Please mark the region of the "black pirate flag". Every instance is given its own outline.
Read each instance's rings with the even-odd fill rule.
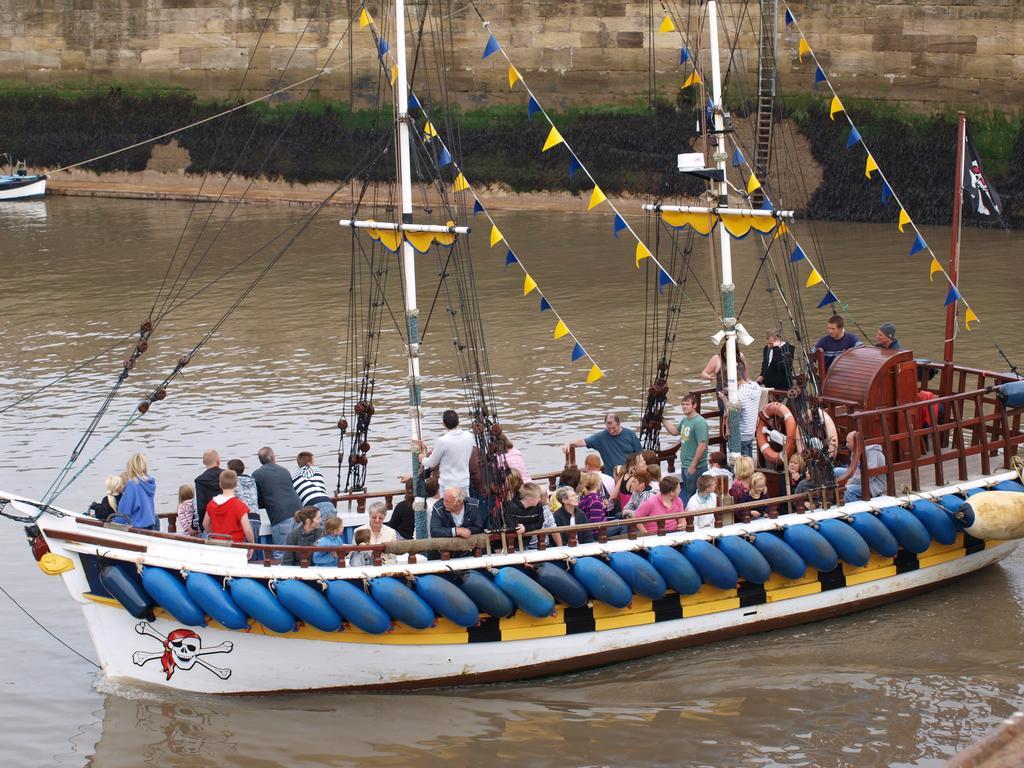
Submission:
[[[963,187],[966,193],[969,208],[975,215],[988,219],[1000,219],[1002,212],[1002,204],[999,196],[986,177],[982,172],[978,156],[972,141],[967,135],[965,147]]]

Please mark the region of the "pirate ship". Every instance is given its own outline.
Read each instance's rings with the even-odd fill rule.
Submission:
[[[373,566],[325,568],[308,565],[313,548],[298,548],[302,567],[250,561],[250,553],[282,547],[217,542],[99,522],[55,504],[90,436],[85,435],[44,500],[0,493],[0,514],[23,523],[41,570],[62,580],[85,615],[105,675],[112,679],[208,693],[246,693],[333,688],[398,688],[511,680],[588,667],[856,611],[922,592],[997,562],[1011,552],[1024,531],[1024,487],[1014,455],[1024,439],[1020,424],[1024,393],[1014,377],[957,365],[916,361],[910,352],[859,348],[843,353],[826,373],[812,360],[796,373],[794,389],[773,394],[792,417],[775,457],[800,448],[815,480],[812,494],[790,494],[770,452],[760,452],[779,494],[768,517],[751,521],[747,504],[716,509],[714,528],[694,530],[691,513],[677,532],[666,532],[666,516],[644,519],[658,534],[642,537],[634,521],[614,521],[629,533],[610,538],[608,522],[562,528],[563,545],[549,546],[549,530],[518,536],[495,514],[492,531],[462,541],[418,539],[377,546],[331,548],[340,554],[369,549],[376,559]],[[410,445],[420,443],[420,332],[415,290],[417,253],[440,253],[457,309],[451,326],[486,489],[499,511],[509,492],[496,445],[502,431],[486,373],[486,352],[467,250],[469,182],[420,100],[408,92],[404,3],[397,2],[393,52],[364,7],[357,19],[372,31],[384,78],[393,86],[399,195],[360,218],[360,205],[341,223],[352,233],[353,257],[371,273],[369,323],[381,313],[386,267],[401,259],[409,381]],[[712,184],[707,195],[690,205],[651,204],[649,214],[675,234],[670,254],[647,247],[616,209],[615,228],[637,237],[636,258],[675,298],[687,274],[686,241],[695,233],[715,238],[723,287],[722,322],[727,402],[711,442],[736,453],[737,340],[744,335],[734,308],[730,237],[755,234],[769,247],[790,237],[791,213],[754,198],[767,174],[753,167],[740,203],[730,202],[728,117],[722,103],[716,0],[707,0],[712,72],[703,165],[687,167]],[[338,422],[349,465],[343,504],[396,495],[364,492],[374,401],[373,347],[380,335],[367,327],[351,399],[352,415]],[[887,492],[865,501],[840,503],[829,449],[829,422],[839,438],[854,429],[862,438],[850,460],[860,464],[865,499],[872,481],[883,477]],[[642,425],[646,438],[672,466],[673,450],[659,445],[671,363],[667,340],[655,362]],[[421,223],[412,203],[413,114],[419,114],[417,167],[430,166],[440,179],[435,222]],[[160,316],[143,324],[119,384],[145,352]],[[165,397],[167,385],[192,359],[187,354],[138,409],[138,419]],[[940,375],[927,424],[916,393],[933,368]],[[888,462],[868,468],[865,455],[869,445],[881,445]],[[553,126],[545,149],[567,143]],[[590,203],[612,205],[595,184]],[[484,54],[504,53],[492,33]],[[509,83],[523,82],[521,73],[509,61]],[[792,271],[810,260],[806,256],[786,261]],[[765,411],[763,427],[781,410],[775,406]],[[694,68],[690,84],[702,85],[704,76]],[[398,564],[384,564],[383,555],[402,555]],[[805,342],[806,331],[796,319],[794,333]],[[530,111],[544,112],[531,91]],[[593,362],[590,381],[603,373]],[[492,222],[492,244],[501,234]],[[581,544],[584,530],[596,540]]]

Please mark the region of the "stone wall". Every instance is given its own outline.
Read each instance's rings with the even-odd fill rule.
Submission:
[[[322,95],[368,104],[377,92],[376,57],[370,32],[353,27],[350,37],[344,36],[359,6],[350,0],[138,0],[0,0],[0,78],[33,83],[138,81],[183,86],[204,95],[224,96],[240,88],[248,95],[267,92],[278,82],[291,83],[331,67],[315,86]],[[1024,95],[1024,0],[813,0],[791,3],[806,36],[842,95],[889,99],[925,106],[935,104],[1017,106]],[[645,102],[651,86],[650,64],[653,59],[657,93],[672,98],[688,72],[679,65],[680,33],[658,33],[647,2],[616,0],[483,0],[478,4],[507,53],[547,107],[562,108],[576,104]],[[453,59],[449,85],[463,105],[522,102],[522,92],[509,93],[501,55],[480,59],[488,35],[471,9],[454,1]],[[758,27],[759,3],[720,2],[729,40],[740,22],[736,61],[750,83],[757,58],[753,32]],[[814,64],[796,61],[797,34],[780,29],[779,66],[784,91],[809,90]],[[706,48],[706,29],[691,41],[692,49]],[[432,57],[435,36],[427,34],[424,50]],[[369,9],[376,19],[381,11],[376,1]],[[410,2],[414,18],[423,5]],[[426,24],[427,32],[437,29],[436,19]],[[694,14],[686,3],[672,5]],[[430,63],[421,72],[437,72]]]

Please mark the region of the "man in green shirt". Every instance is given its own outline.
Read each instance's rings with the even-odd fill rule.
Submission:
[[[664,426],[669,435],[679,435],[681,445],[679,455],[682,482],[686,492],[687,499],[696,492],[697,478],[707,470],[708,425],[705,419],[696,411],[697,397],[691,393],[682,397],[683,418],[676,424],[666,420]]]

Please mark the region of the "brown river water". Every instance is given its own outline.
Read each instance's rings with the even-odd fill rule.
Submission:
[[[1024,704],[1021,668],[1024,646],[1024,555],[1016,553],[1000,564],[943,590],[866,613],[573,675],[523,683],[403,694],[326,694],[226,700],[115,687],[97,678],[95,668],[63,648],[0,594],[0,757],[16,766],[348,766],[461,765],[934,766]],[[105,450],[57,502],[80,510],[102,494],[102,479],[137,449],[148,454],[161,510],[173,510],[178,485],[198,475],[207,446],[255,467],[258,447],[271,443],[287,467],[298,450],[313,449],[332,484],[345,365],[350,242],[332,212],[323,214],[222,327],[160,403]],[[499,215],[502,233],[607,375],[597,385],[585,385],[586,365],[569,363],[570,342],[552,339],[553,318],[522,294],[522,273],[504,266],[504,246],[488,249],[483,228],[470,236],[499,414],[532,469],[559,467],[563,441],[600,429],[601,412],[614,407],[635,424],[641,388],[645,290],[628,242],[613,239],[608,215],[524,212]],[[57,198],[0,208],[0,365],[0,408],[74,367],[135,330],[149,311],[190,208],[184,203]],[[833,287],[870,337],[881,322],[895,322],[902,342],[921,356],[941,355],[944,287],[928,283],[928,257],[907,255],[911,241],[892,226],[816,225]],[[0,416],[0,488],[36,497],[44,493],[115,378],[128,342],[96,363]],[[1024,358],[1018,315],[1020,233],[966,231],[962,290],[986,325],[958,339],[959,361],[1005,371],[991,343],[995,337],[1015,364]],[[169,316],[84,453],[89,458],[126,422],[136,403],[210,327],[267,258],[259,257]],[[0,520],[0,585],[54,633],[89,658],[95,655],[80,614],[60,583],[39,573],[17,526]],[[384,317],[369,475],[372,485],[392,487],[406,467],[405,358],[394,325]],[[189,286],[202,285],[304,214],[307,209],[253,206],[240,208]],[[440,410],[462,404],[443,303],[426,332],[423,366],[428,441],[440,430]],[[717,321],[698,286],[691,284],[673,364],[673,391],[698,383]],[[757,339],[776,316],[759,280],[741,320]],[[736,249],[737,290],[741,304],[757,261],[754,245],[744,242]],[[427,313],[439,268],[433,256],[421,256],[421,305]],[[820,286],[805,292],[814,337],[824,330],[826,311],[812,309],[823,293]],[[694,266],[708,294],[716,293],[702,245]],[[946,232],[924,231],[943,262],[948,252]],[[747,354],[758,360],[759,342]]]

